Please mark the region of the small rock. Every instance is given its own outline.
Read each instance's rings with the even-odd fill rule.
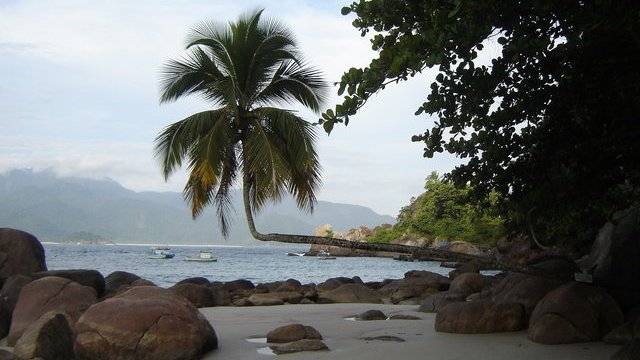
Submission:
[[[392,315],[392,316],[388,318],[391,320],[421,320],[421,318],[416,316],[410,315],[401,314],[395,314],[397,315]]]
[[[322,340],[322,336],[320,334],[315,328],[296,323],[282,326],[270,331],[266,336],[268,343],[286,343],[303,339],[315,339]]]
[[[358,320],[365,320],[363,321],[372,320],[385,320],[388,318],[387,317],[382,311],[378,310],[368,310],[360,314],[355,317]]]
[[[303,339],[285,344],[279,345],[273,345],[269,347],[274,353],[279,355],[299,352],[306,351],[328,351],[329,349],[321,340],[315,339]]]

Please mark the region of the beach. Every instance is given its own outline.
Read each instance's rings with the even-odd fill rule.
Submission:
[[[259,342],[269,331],[286,324],[297,323],[314,327],[323,337],[330,351],[304,352],[279,356],[288,360],[335,359],[366,360],[383,359],[401,360],[424,358],[442,360],[467,359],[486,360],[523,360],[558,359],[571,360],[608,359],[621,347],[600,342],[562,345],[543,345],[528,341],[525,331],[509,333],[467,335],[440,333],[434,331],[435,314],[418,312],[418,306],[411,305],[357,304],[317,304],[313,305],[295,305],[244,307],[215,307],[199,309],[213,325],[218,337],[219,348],[207,354],[203,359],[247,360],[254,359],[267,359],[277,356],[268,353],[267,344]],[[382,310],[388,317],[399,314],[418,316],[421,320],[387,320],[357,321],[346,319],[370,309]],[[373,340],[361,340],[362,337],[395,336],[406,340],[404,342]]]

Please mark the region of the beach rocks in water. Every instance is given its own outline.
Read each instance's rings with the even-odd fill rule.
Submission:
[[[105,292],[104,297],[110,297],[115,295],[122,286],[129,285],[136,281],[141,279],[140,277],[134,274],[124,271],[116,271],[111,273],[105,277]]]
[[[211,289],[207,286],[201,285],[195,283],[187,282],[179,283],[168,289],[175,294],[183,297],[190,301],[192,304],[198,308],[216,306],[215,300],[212,293]]]
[[[57,277],[47,277],[30,282],[24,286],[17,301],[12,318],[12,322],[8,338],[8,343],[13,346],[27,328],[44,314],[50,311],[54,311],[64,313],[68,315],[69,321],[72,327],[75,322],[86,309],[97,302],[96,292],[93,288],[79,284],[71,280]]]
[[[279,327],[270,331],[266,336],[268,343],[286,343],[304,339],[315,339],[322,340],[322,337],[318,331],[314,328],[310,326],[306,326],[301,324],[296,323]]]
[[[326,292],[320,292],[317,302],[320,303],[383,303],[379,293],[362,284],[352,283],[354,284],[345,284]]]
[[[520,330],[524,327],[524,323],[523,319],[524,311],[521,305],[509,303],[496,303],[488,301],[469,301],[452,303],[444,307],[437,312],[435,323],[435,329],[439,332],[472,334],[516,331]]]
[[[9,228],[0,228],[0,280],[4,280],[13,275],[19,274],[28,275],[33,273],[47,270],[44,249],[39,241],[32,235],[23,231]]]
[[[285,354],[307,351],[328,351],[329,349],[321,340],[315,339],[303,339],[292,342],[278,345],[271,345],[270,348],[274,353],[278,355]]]
[[[75,328],[76,334],[75,350],[77,357],[88,360],[95,359],[199,359],[204,353],[217,348],[217,338],[214,330],[204,316],[187,300],[163,288],[148,286],[142,286],[129,289],[116,296],[96,304],[89,308],[78,321]]]
[[[397,304],[405,301],[409,299],[416,299],[416,305],[427,291],[431,293],[448,289],[451,280],[444,276],[432,272],[424,271],[411,271],[406,273],[403,279],[389,281],[378,290],[382,297],[392,303]]]
[[[550,292],[537,304],[531,316],[528,336],[530,340],[545,344],[557,344],[595,341],[599,341],[609,332],[622,324],[624,318],[622,312],[614,299],[601,289],[576,282],[561,286]]]
[[[14,354],[23,359],[32,359],[37,358],[46,359],[69,360],[74,359],[73,346],[73,334],[68,322],[66,315],[53,311],[43,314],[37,321],[36,321],[29,326],[17,342],[14,349]]]
[[[356,316],[355,315],[356,320],[362,320],[366,321],[371,320],[385,320],[388,318],[387,317],[382,311],[378,310],[368,310]]]

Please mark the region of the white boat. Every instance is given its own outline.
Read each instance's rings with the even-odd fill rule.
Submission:
[[[152,259],[170,259],[174,257],[176,255],[167,247],[152,247],[151,249],[152,253],[151,254],[147,256],[147,258]]]
[[[326,251],[321,249],[318,253],[317,255],[317,259],[322,260],[335,260],[336,258],[336,257],[331,255],[330,253]]]
[[[213,262],[217,261],[217,259],[213,257],[213,253],[210,251],[203,250],[201,251],[200,251],[198,256],[186,256],[184,259],[184,261],[209,262]]]
[[[304,256],[307,254],[305,253],[300,253],[292,252],[288,252],[287,255],[290,256]]]

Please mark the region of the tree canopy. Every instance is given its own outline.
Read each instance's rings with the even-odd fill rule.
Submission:
[[[479,199],[494,191],[501,193],[503,212],[508,216],[510,228],[535,234],[541,242],[583,248],[593,240],[595,232],[613,212],[637,203],[640,197],[640,127],[640,2],[633,0],[566,0],[534,0],[525,2],[506,0],[481,0],[470,2],[459,0],[359,0],[341,10],[344,15],[355,14],[354,26],[365,36],[369,36],[377,57],[365,68],[351,68],[342,76],[338,91],[344,97],[342,103],[324,113],[320,121],[328,133],[339,123],[347,124],[371,96],[393,83],[406,80],[430,67],[438,72],[422,104],[417,104],[416,115],[435,117],[434,125],[411,140],[424,143],[424,156],[428,158],[446,151],[468,160],[447,175],[458,185],[471,185]],[[498,49],[494,55],[487,54],[487,48]]]

